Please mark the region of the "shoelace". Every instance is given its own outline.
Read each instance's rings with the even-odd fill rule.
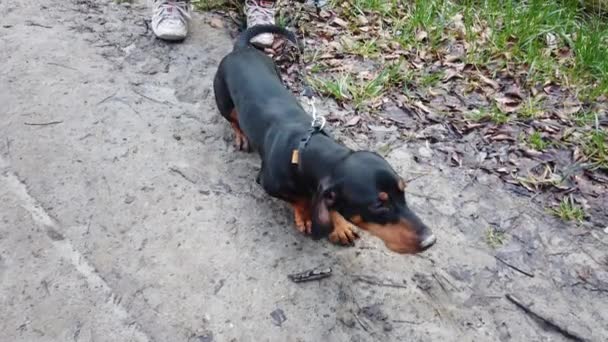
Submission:
[[[157,15],[164,18],[172,17],[170,18],[177,18],[183,21],[190,19],[190,15],[188,9],[189,3],[186,1],[157,0],[156,3],[158,14]],[[174,12],[173,8],[177,9]]]
[[[272,7],[267,8],[261,5],[255,1],[247,1],[246,14],[247,18],[250,18],[251,22],[248,26],[253,26],[259,23],[267,23],[273,20],[274,14],[274,8]]]

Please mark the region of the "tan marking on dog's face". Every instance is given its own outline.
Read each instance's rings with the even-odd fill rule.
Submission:
[[[381,239],[390,250],[402,254],[414,254],[421,251],[419,240],[418,236],[414,229],[408,221],[404,219],[402,219],[395,223],[382,224],[367,222],[364,221],[361,216],[357,215],[350,219],[350,221],[362,229]]]

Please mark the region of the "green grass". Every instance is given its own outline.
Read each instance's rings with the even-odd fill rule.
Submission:
[[[366,101],[370,101],[375,99],[382,95],[386,89],[387,76],[386,72],[382,72],[372,80],[365,82],[354,82],[349,85],[348,89],[352,97],[353,102],[356,109],[360,108]]]
[[[323,95],[328,96],[340,102],[342,102],[348,99],[350,95],[349,90],[349,84],[352,82],[350,77],[347,75],[341,75],[343,76],[333,77],[329,79],[317,78],[312,78],[308,79],[308,83],[318,92]]]
[[[404,62],[400,60],[399,62],[393,63],[384,68],[383,72],[387,73],[385,83],[388,87],[403,88],[412,85],[414,77],[414,73],[412,70],[403,68]]]
[[[509,122],[510,120],[509,116],[502,112],[494,105],[488,109],[484,108],[474,110],[465,115],[468,119],[476,122],[489,121],[494,123],[498,125],[501,125]]]
[[[467,52],[467,60],[482,64],[491,64],[499,66],[516,65],[526,70],[525,79],[531,84],[553,80],[562,83],[573,83],[586,90],[584,94],[594,97],[608,92],[608,20],[600,15],[587,12],[578,0],[565,0],[555,1],[533,0],[524,1],[518,0],[420,0],[406,1],[352,0],[347,2],[334,1],[334,6],[343,6],[345,18],[354,20],[359,16],[375,14],[392,20],[386,27],[392,34],[394,39],[402,44],[404,48],[421,47],[433,51],[442,45],[446,36],[459,34],[454,27],[456,13],[462,17],[461,23],[464,27],[464,38],[470,46]],[[417,41],[416,34],[423,31],[428,35],[425,41]],[[559,51],[569,51],[573,57],[565,60],[560,55]]]
[[[349,50],[353,53],[379,62],[377,71],[386,71],[382,67],[383,46],[398,43],[408,54],[406,65],[416,60],[415,71],[408,74],[396,73],[383,83],[385,88],[399,89],[407,95],[418,96],[416,91],[424,87],[427,92],[442,87],[443,71],[436,71],[437,64],[453,44],[466,44],[462,62],[470,64],[482,73],[516,79],[525,100],[516,113],[504,114],[494,104],[465,115],[471,121],[487,121],[500,125],[515,121],[533,122],[554,110],[546,104],[543,96],[537,97],[531,94],[533,88],[539,89],[548,82],[556,84],[564,94],[570,93],[583,103],[594,102],[599,95],[608,94],[608,15],[587,10],[579,0],[546,1],[542,0],[386,0],[359,0],[337,1],[332,3],[342,19],[349,21],[352,28],[360,26],[360,17],[368,18],[371,26],[380,23],[385,35],[375,35],[375,29],[361,36],[352,36],[360,41]],[[584,134],[582,139],[571,141],[568,133],[560,141],[543,138],[538,132],[523,138],[525,144],[541,152],[550,146],[563,147],[575,143],[586,156],[592,169],[608,169],[606,131],[593,130],[595,113],[584,113],[573,114],[569,119],[576,125],[575,130]],[[356,108],[364,108],[368,100],[384,93],[378,81],[365,84],[353,82],[346,87],[349,101],[353,101]],[[463,82],[471,84],[470,76],[464,71]],[[356,32],[345,32],[352,35]]]
[[[537,118],[543,114],[543,110],[540,105],[540,101],[530,98],[524,102],[522,108],[518,112],[518,117],[528,120]]]
[[[191,3],[195,9],[203,11],[207,11],[214,10],[231,8],[240,7],[239,3],[234,0],[191,0]]]
[[[354,108],[359,109],[366,103],[377,99],[387,92],[391,88],[403,86],[411,81],[411,74],[407,72],[402,71],[400,63],[395,63],[389,65],[381,71],[373,79],[366,81],[357,80],[349,75],[344,74],[327,78],[310,78],[308,81],[315,90],[321,94],[342,102],[348,100],[352,101]]]
[[[585,136],[585,140],[583,144],[583,150],[585,155],[589,160],[592,164],[592,169],[601,169],[608,170],[608,136],[605,131],[600,128],[598,128],[589,133]]]
[[[497,228],[489,227],[486,231],[485,235],[486,241],[486,242],[491,248],[495,249],[505,244],[508,239],[507,235],[503,232],[496,229]]]
[[[527,141],[528,145],[536,150],[541,151],[545,150],[550,144],[550,143],[545,140],[539,132],[536,131],[529,135]]]
[[[572,119],[576,125],[582,127],[587,126],[591,126],[593,125],[595,121],[596,113],[585,111],[586,112],[581,112],[574,115]]]
[[[357,55],[366,58],[374,58],[380,56],[380,50],[377,44],[377,39],[372,39],[367,41],[355,41],[352,43],[345,46],[344,52],[347,53]]]
[[[569,196],[564,198],[563,198],[558,206],[550,209],[550,212],[564,221],[572,221],[581,222],[585,219],[585,214],[582,208],[574,203],[573,197]]]
[[[436,71],[438,72],[433,72],[425,74],[419,77],[416,84],[422,87],[433,87],[437,85],[441,80],[444,76],[444,72],[442,71]]]

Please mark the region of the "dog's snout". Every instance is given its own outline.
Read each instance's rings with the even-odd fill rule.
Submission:
[[[423,251],[429,248],[435,244],[436,242],[436,237],[435,235],[431,233],[423,238],[420,242],[420,247],[422,251]]]

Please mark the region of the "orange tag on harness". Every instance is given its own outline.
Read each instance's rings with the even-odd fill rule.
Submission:
[[[292,153],[291,163],[294,164],[298,164],[299,162],[299,151],[297,150],[293,150]]]

